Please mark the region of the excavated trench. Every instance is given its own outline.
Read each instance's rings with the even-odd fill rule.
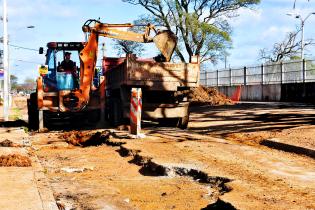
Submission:
[[[210,204],[206,207],[202,209],[207,210],[211,210],[215,209],[219,210],[235,210],[236,208],[231,204],[227,202],[222,201],[219,196],[232,190],[231,188],[226,185],[226,183],[232,181],[232,180],[224,177],[210,176],[206,173],[197,169],[189,168],[174,166],[168,166],[154,162],[153,158],[140,155],[141,150],[134,150],[126,148],[124,145],[120,145],[120,147],[117,151],[123,157],[132,157],[132,160],[129,161],[129,163],[134,164],[141,166],[140,173],[145,176],[168,176],[166,177],[184,176],[190,178],[199,183],[209,185],[213,190],[214,188],[216,192],[211,195],[216,199],[216,202]]]
[[[116,137],[116,133],[106,130],[102,132],[97,132],[93,134],[88,134],[75,131],[66,133],[60,138],[64,138],[67,142],[76,146],[86,147],[87,146],[95,146],[105,144],[109,146],[116,147],[120,147],[116,151],[123,157],[129,157],[133,158],[128,162],[131,164],[135,164],[141,167],[139,173],[144,176],[164,176],[172,178],[177,176],[190,178],[196,182],[201,184],[209,186],[216,191],[211,196],[217,201],[206,206],[208,207],[203,208],[204,210],[211,209],[215,209],[232,210],[237,209],[233,205],[227,202],[222,201],[219,197],[223,194],[233,190],[225,184],[233,180],[225,177],[211,176],[204,172],[193,168],[181,167],[177,166],[165,165],[155,162],[152,157],[145,156],[141,155],[141,150],[137,150],[131,149],[125,147],[126,142],[120,141],[116,142],[111,140],[110,137],[112,136]]]
[[[132,157],[132,160],[128,162],[134,164],[141,166],[140,173],[145,176],[166,176],[170,177],[179,176],[185,176],[193,179],[193,180],[203,184],[210,184],[211,187],[218,190],[218,196],[233,190],[224,184],[233,180],[224,177],[210,176],[206,173],[197,169],[189,168],[174,166],[168,166],[164,165],[154,162],[153,158],[140,155],[141,151],[139,150],[132,150],[125,147],[121,144],[120,149],[117,150],[122,157]]]

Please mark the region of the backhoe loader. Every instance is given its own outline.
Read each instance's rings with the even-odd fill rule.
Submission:
[[[37,80],[37,85],[36,92],[31,94],[30,100],[28,100],[29,124],[31,129],[36,129],[46,127],[56,123],[64,123],[73,121],[77,122],[87,119],[91,121],[97,121],[103,117],[108,116],[110,106],[105,108],[105,104],[112,104],[113,99],[110,95],[117,90],[109,89],[105,86],[111,87],[114,85],[108,80],[105,72],[96,72],[96,66],[99,38],[100,36],[115,39],[126,40],[145,43],[154,42],[156,46],[160,51],[163,58],[166,62],[162,65],[171,65],[170,60],[176,46],[177,38],[172,32],[167,30],[163,31],[156,30],[154,26],[150,24],[144,26],[144,33],[138,33],[126,30],[136,26],[132,24],[115,24],[101,23],[100,21],[91,19],[86,21],[82,27],[83,32],[88,36],[86,42],[51,42],[47,44],[46,61],[47,71],[39,76]],[[77,60],[80,65],[77,69],[78,81],[76,85],[68,86],[62,85],[60,79],[63,75],[58,71],[58,65],[66,52],[71,52],[78,55]],[[194,67],[195,75],[194,86],[198,85],[199,75],[199,66],[197,61]],[[177,68],[177,72],[187,73],[188,68],[185,64],[181,70]],[[185,78],[180,78],[182,82],[181,86],[185,86]],[[146,76],[150,77],[150,70],[148,69]],[[150,36],[151,31],[155,33],[154,37]],[[135,66],[135,69],[128,69],[127,71],[137,70]],[[142,87],[138,84],[133,85],[137,87]],[[39,52],[43,52],[42,48]]]

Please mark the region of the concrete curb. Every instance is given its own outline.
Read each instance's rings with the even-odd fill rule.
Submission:
[[[312,158],[315,159],[315,150],[299,146],[283,143],[276,139],[267,139],[262,141],[261,140],[260,144],[274,149],[281,150],[287,152],[298,154],[300,155],[304,155]]]
[[[59,208],[57,206],[56,201],[54,197],[48,181],[44,173],[44,169],[43,169],[37,156],[32,156],[31,158],[34,171],[34,175],[36,182],[37,187],[40,198],[41,198],[43,210],[59,210]]]

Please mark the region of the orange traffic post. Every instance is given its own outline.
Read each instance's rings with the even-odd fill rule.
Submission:
[[[132,88],[131,90],[131,94],[130,113],[130,130],[131,134],[138,136],[140,136],[141,126],[141,121],[142,103],[142,93],[141,88]]]
[[[234,102],[239,102],[241,98],[241,94],[242,88],[240,84],[236,89],[232,96],[231,95],[231,100]]]

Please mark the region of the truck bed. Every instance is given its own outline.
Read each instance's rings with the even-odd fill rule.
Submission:
[[[106,76],[106,88],[111,89],[116,89],[125,86],[144,87],[148,90],[171,91],[177,91],[179,87],[197,87],[199,83],[199,64],[187,63],[156,62],[151,59],[138,59],[133,55],[129,55],[125,58],[104,58],[103,63],[103,70]]]

